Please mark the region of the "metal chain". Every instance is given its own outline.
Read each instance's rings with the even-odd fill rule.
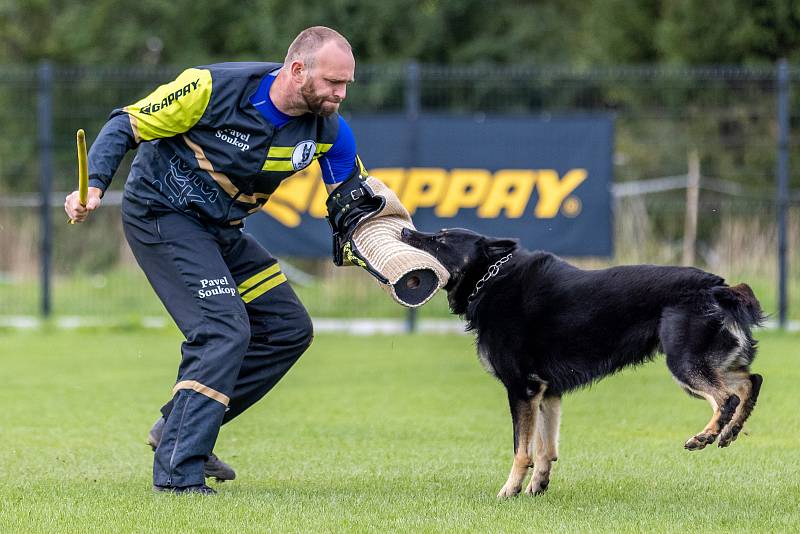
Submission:
[[[469,295],[468,300],[472,300],[487,281],[498,274],[501,265],[509,261],[512,256],[512,252],[507,255],[490,266],[487,272],[476,284],[474,291]]]

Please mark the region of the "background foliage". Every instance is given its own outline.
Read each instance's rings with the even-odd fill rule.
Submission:
[[[198,64],[210,61],[281,58],[294,35],[307,26],[319,24],[335,27],[350,39],[361,62],[382,62],[415,59],[421,62],[442,64],[505,63],[564,63],[573,65],[634,63],[705,64],[770,64],[779,58],[800,59],[800,3],[790,0],[734,0],[713,3],[702,0],[546,0],[532,1],[480,0],[394,0],[390,2],[365,2],[358,0],[310,0],[298,3],[278,0],[101,0],[79,3],[63,0],[1,0],[0,5],[0,62],[34,62],[46,57],[62,63],[91,64]]]

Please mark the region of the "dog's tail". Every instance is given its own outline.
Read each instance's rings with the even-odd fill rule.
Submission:
[[[726,318],[731,321],[749,335],[752,327],[761,325],[764,321],[765,317],[760,304],[752,290],[747,284],[743,283],[732,287],[726,286],[720,286],[714,287],[711,291],[713,296]]]

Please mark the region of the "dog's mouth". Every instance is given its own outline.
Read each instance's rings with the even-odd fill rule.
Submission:
[[[437,234],[422,232],[408,228],[401,229],[401,241],[413,247],[428,253],[435,257],[448,270],[449,276],[449,282],[442,288],[449,292],[455,284],[459,275],[458,271],[453,269],[449,262],[444,258],[437,241]]]

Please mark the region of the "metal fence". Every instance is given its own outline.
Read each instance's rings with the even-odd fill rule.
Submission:
[[[779,198],[778,183],[784,179],[784,190],[800,185],[794,140],[787,136],[790,124],[798,124],[798,91],[792,89],[800,78],[800,71],[789,67],[742,68],[734,67],[686,68],[631,67],[590,69],[555,67],[443,67],[412,64],[359,66],[344,109],[345,116],[403,112],[411,125],[420,114],[465,114],[479,117],[489,114],[533,114],[546,116],[601,111],[615,115],[616,253],[610,261],[581,259],[587,265],[628,262],[680,263],[684,231],[685,206],[683,189],[655,187],[651,179],[670,177],[680,185],[686,177],[690,152],[699,154],[701,186],[696,263],[730,278],[748,279],[771,312],[800,317],[797,225],[800,197],[796,188]],[[37,315],[45,307],[60,315],[127,317],[164,314],[133,262],[121,234],[117,208],[107,205],[87,224],[77,229],[63,225],[62,192],[72,189],[75,175],[74,131],[83,127],[93,138],[113,108],[132,102],[177,74],[179,68],[88,68],[43,64],[36,66],[0,66],[0,304],[0,315]],[[373,316],[402,318],[405,314],[360,274],[349,269],[334,269],[328,259],[315,262],[286,258],[303,301],[315,316]],[[446,316],[446,305],[441,297],[421,311],[422,316]],[[131,157],[119,170],[111,191],[121,190]],[[415,165],[413,148],[408,151],[408,167]],[[777,224],[788,213],[788,226]],[[781,249],[790,261],[781,262]]]

